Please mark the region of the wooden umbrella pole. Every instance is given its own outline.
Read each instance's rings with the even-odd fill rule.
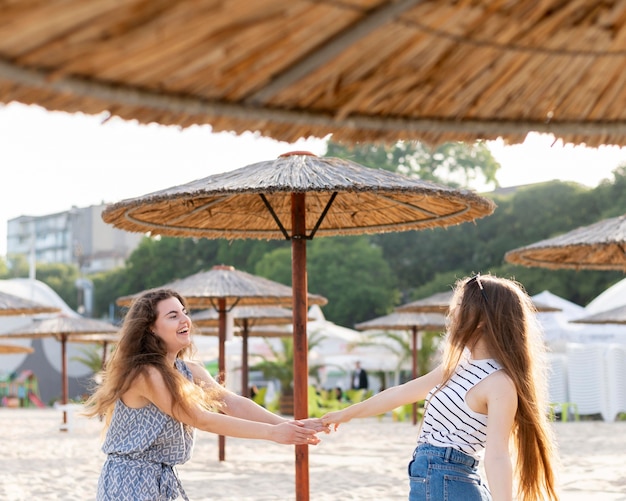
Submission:
[[[248,354],[249,326],[248,318],[244,319],[243,318],[242,340],[242,367],[241,371],[242,389],[242,396],[251,397],[251,394],[249,386],[249,381]]]
[[[61,370],[62,384],[62,405],[64,406],[63,415],[63,424],[67,425],[67,409],[69,389],[68,386],[67,358],[67,334],[61,334],[60,338],[61,344],[61,350],[62,366]],[[62,430],[67,430],[67,426],[63,426]]]
[[[226,298],[218,298],[218,330],[219,342],[218,365],[218,381],[222,386],[226,385],[225,347],[226,333]],[[219,451],[218,453],[219,461],[225,461],[225,436],[221,435],[218,436]]]
[[[418,377],[418,339],[418,330],[417,326],[412,326],[412,345],[413,349],[412,374],[412,378],[415,379]],[[412,409],[413,424],[416,425],[417,423],[417,402],[413,402]]]
[[[306,234],[305,209],[305,193],[292,193],[291,197],[292,205],[292,278],[293,300],[294,384],[294,419],[306,419],[308,415],[308,359],[307,320]],[[309,501],[309,474],[308,445],[296,445],[295,449],[296,485],[296,501]]]

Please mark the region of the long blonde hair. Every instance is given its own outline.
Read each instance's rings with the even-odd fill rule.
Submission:
[[[555,447],[547,412],[547,379],[545,371],[543,342],[534,304],[521,285],[515,281],[489,275],[457,280],[450,308],[449,320],[443,364],[445,383],[452,376],[466,348],[472,348],[479,336],[484,340],[492,357],[498,361],[517,389],[518,405],[513,428],[513,443],[516,450],[516,471],[518,475],[518,498],[524,501],[557,500],[554,470]]]
[[[109,424],[115,404],[130,387],[133,381],[150,367],[156,368],[161,374],[174,402],[174,413],[181,409],[187,412],[191,410],[192,402],[198,403],[209,410],[219,406],[220,389],[207,390],[191,382],[174,367],[167,363],[167,352],[165,342],[150,331],[157,318],[157,307],[160,302],[173,297],[178,299],[186,309],[186,300],[175,291],[168,289],[153,289],[145,292],[135,299],[124,318],[119,340],[111,358],[100,374],[101,382],[86,403],[85,415],[92,417],[97,415],[105,417],[105,429]],[[183,359],[192,355],[195,347],[191,344],[177,354],[177,358]]]

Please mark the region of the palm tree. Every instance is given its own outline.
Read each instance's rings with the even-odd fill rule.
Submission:
[[[265,379],[270,380],[277,380],[280,385],[280,394],[279,407],[282,414],[289,415],[293,415],[293,374],[294,362],[293,337],[280,337],[280,349],[278,349],[266,338],[265,340],[271,352],[271,357],[261,356],[264,359],[252,369],[261,371]],[[309,335],[308,344],[309,351],[320,343],[326,337],[314,332]],[[323,365],[309,365],[309,375],[315,377],[319,382],[319,370]]]

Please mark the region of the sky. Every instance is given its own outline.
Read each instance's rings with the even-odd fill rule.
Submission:
[[[154,125],[145,125],[114,118],[105,121],[104,117],[46,111],[38,107],[14,103],[0,107],[0,168],[3,175],[0,184],[0,257],[6,254],[7,220],[24,215],[39,216],[68,210],[73,206],[80,207],[117,202],[273,158],[288,151],[307,150],[319,155],[325,154],[325,139],[302,140],[295,144],[280,142],[249,133],[239,136],[228,133],[213,134],[209,126],[195,126],[184,129]],[[549,135],[530,134],[523,144],[508,146],[499,141],[488,142],[489,147],[501,167],[497,177],[502,187],[541,182],[556,179],[574,181],[592,187],[608,177],[617,166],[626,162],[626,148],[606,147],[595,149],[562,144]],[[479,192],[485,187],[475,186]]]

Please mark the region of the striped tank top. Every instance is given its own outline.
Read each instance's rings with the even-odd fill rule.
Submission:
[[[468,391],[489,375],[501,369],[501,365],[493,359],[474,360],[466,359],[460,363],[450,381],[439,390],[440,384],[429,392],[422,427],[418,440],[418,444],[426,443],[441,447],[452,447],[479,460],[478,455],[485,447],[486,439],[487,415],[475,412],[466,404],[466,395]]]

